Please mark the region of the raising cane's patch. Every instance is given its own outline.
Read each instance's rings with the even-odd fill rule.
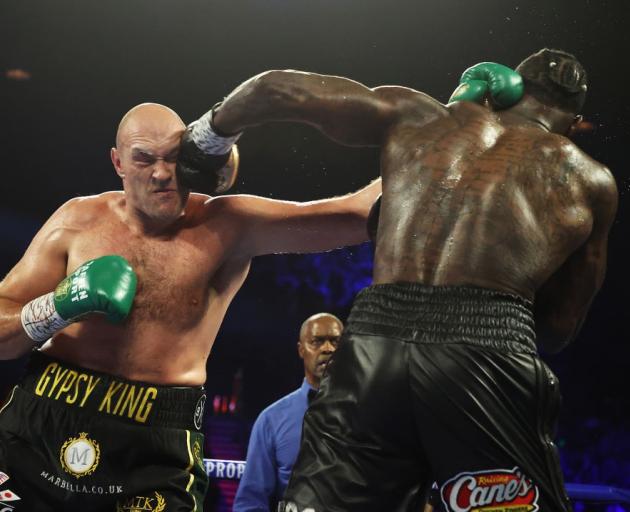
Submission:
[[[448,512],[535,512],[539,510],[538,504],[539,492],[537,487],[522,472],[517,466],[510,470],[500,469],[460,473],[443,484],[440,490],[441,499]]]

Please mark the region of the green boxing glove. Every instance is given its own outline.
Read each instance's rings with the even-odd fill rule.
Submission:
[[[23,327],[28,336],[37,343],[41,344],[57,332],[88,313],[101,313],[106,315],[108,321],[112,323],[120,323],[127,317],[131,309],[136,290],[137,276],[127,261],[123,257],[116,255],[109,255],[87,261],[60,282],[54,291],[34,299],[23,307],[21,317]]]
[[[483,62],[466,69],[460,79],[460,84],[450,97],[449,102],[458,101],[469,101],[481,103],[488,92],[493,103],[500,108],[507,108],[517,103],[522,97],[524,93],[524,87],[523,80],[520,74],[510,68],[500,64],[489,62]]]

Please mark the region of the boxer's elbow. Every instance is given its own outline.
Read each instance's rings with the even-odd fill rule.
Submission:
[[[32,350],[34,344],[29,340],[28,340],[23,336],[17,336],[9,338],[0,337],[0,360],[11,360],[18,359]]]
[[[22,326],[19,316],[19,309],[16,309],[15,303],[4,298],[0,298],[0,360],[9,360],[19,358],[29,352],[33,347],[33,342],[26,334]]]
[[[347,214],[346,219],[347,230],[352,239],[347,245],[354,245],[366,242],[370,240],[367,215],[365,213],[364,209],[357,209]]]
[[[557,354],[572,342],[573,337],[569,336],[544,333],[546,334],[537,334],[537,338],[536,340],[538,348],[543,352],[549,354]]]
[[[347,197],[334,201],[334,209],[329,210],[327,217],[328,221],[325,230],[329,234],[330,238],[335,240],[336,247],[356,245],[363,243],[369,240],[367,228],[367,217],[363,208],[354,198],[346,196]]]
[[[561,319],[552,317],[543,319],[539,318],[536,319],[536,336],[537,346],[546,353],[553,354],[560,352],[574,340],[578,332],[580,323],[574,319],[565,318]]]
[[[338,210],[345,218],[349,223],[365,227],[367,223],[373,201],[370,201],[371,197],[361,191],[353,193],[338,198]]]

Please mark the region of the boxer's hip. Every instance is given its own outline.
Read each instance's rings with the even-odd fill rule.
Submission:
[[[26,374],[18,386],[21,393],[34,399],[50,403],[54,407],[133,425],[161,427],[196,431],[200,430],[205,396],[203,387],[162,386],[146,382],[130,380],[70,364],[35,351],[32,355]]]
[[[357,295],[345,329],[345,335],[357,334],[380,336],[413,343],[444,344],[466,344],[504,351],[536,353],[534,324],[532,304],[523,298],[498,291],[470,286],[428,286],[417,283],[377,284],[366,288]]]
[[[40,503],[48,503],[53,510],[114,510],[131,510],[134,497],[163,502],[165,512],[185,505],[191,509],[194,502],[200,503],[207,483],[203,462],[204,435],[200,432],[205,396],[203,388],[171,387],[124,379],[66,363],[36,352],[31,360],[25,376],[12,392],[10,399],[0,415],[0,470],[9,475],[18,495],[28,497],[29,509],[39,510]]]

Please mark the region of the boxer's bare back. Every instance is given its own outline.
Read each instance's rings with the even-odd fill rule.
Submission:
[[[565,135],[579,119],[572,114],[541,103],[528,94],[512,108],[498,111],[471,102],[457,102],[445,106],[426,94],[404,87],[386,86],[371,89],[350,79],[288,70],[266,72],[239,86],[225,101],[216,116],[217,126],[229,132],[270,121],[302,121],[317,127],[335,141],[354,146],[380,146],[383,193],[375,258],[374,283],[417,282],[429,285],[472,285],[510,293],[535,301],[538,341],[549,350],[558,350],[575,336],[605,275],[607,236],[616,212],[617,192],[614,179],[606,167],[584,154]]]

